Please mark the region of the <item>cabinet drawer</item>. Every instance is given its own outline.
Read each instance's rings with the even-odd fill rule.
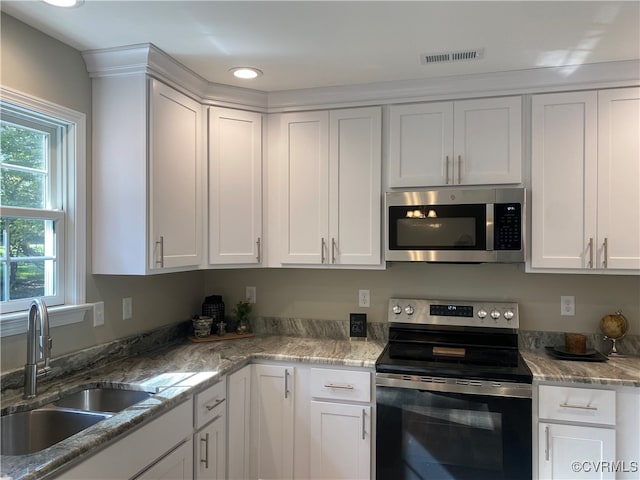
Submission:
[[[223,380],[196,395],[195,402],[195,425],[197,430],[215,418],[216,416],[224,413],[226,406],[225,402],[226,396],[226,381]]]
[[[320,398],[369,402],[371,398],[371,372],[334,369],[311,368],[311,396],[315,398]]]
[[[611,425],[615,425],[616,395],[615,390],[607,390],[587,388],[581,388],[547,385],[540,385],[539,390],[539,418],[544,419]]]

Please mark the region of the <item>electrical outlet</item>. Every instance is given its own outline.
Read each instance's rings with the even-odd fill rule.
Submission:
[[[132,297],[122,298],[122,318],[123,320],[127,320],[132,318]]]
[[[95,327],[104,325],[104,302],[98,302],[93,304],[93,326]]]
[[[254,286],[248,286],[247,288],[246,286],[245,298],[247,302],[251,304],[255,304],[256,302],[256,287]]]
[[[358,299],[359,307],[363,307],[366,308],[370,307],[370,291],[367,289],[360,289],[358,295]]]
[[[367,336],[367,315],[363,313],[350,313],[350,338],[363,338]]]
[[[561,296],[561,316],[575,316],[575,296]]]

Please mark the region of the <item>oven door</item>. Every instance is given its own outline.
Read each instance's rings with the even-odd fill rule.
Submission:
[[[466,479],[530,479],[532,474],[532,404],[529,390],[522,390],[522,396],[508,396],[514,392],[497,391],[495,396],[485,388],[480,388],[480,392],[470,393],[475,388],[458,385],[451,386],[434,385],[435,390],[426,384],[423,388],[417,388],[416,382],[390,381],[384,379],[381,386],[377,381],[376,392],[377,416],[376,439],[376,479],[381,480]],[[388,386],[392,383],[403,386]]]

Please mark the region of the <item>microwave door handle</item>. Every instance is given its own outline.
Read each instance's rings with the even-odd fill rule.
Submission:
[[[494,250],[494,204],[487,204],[486,207],[486,250],[490,251]]]

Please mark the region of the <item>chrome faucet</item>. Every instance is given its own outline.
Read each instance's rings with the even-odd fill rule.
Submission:
[[[27,362],[25,365],[25,382],[24,399],[33,399],[36,395],[37,378],[47,375],[50,370],[50,365],[52,344],[52,340],[50,336],[48,312],[45,302],[38,298],[33,300],[30,306],[28,314],[27,339]],[[38,352],[44,361],[44,367],[38,371]],[[36,335],[36,316],[39,320],[39,336]]]

